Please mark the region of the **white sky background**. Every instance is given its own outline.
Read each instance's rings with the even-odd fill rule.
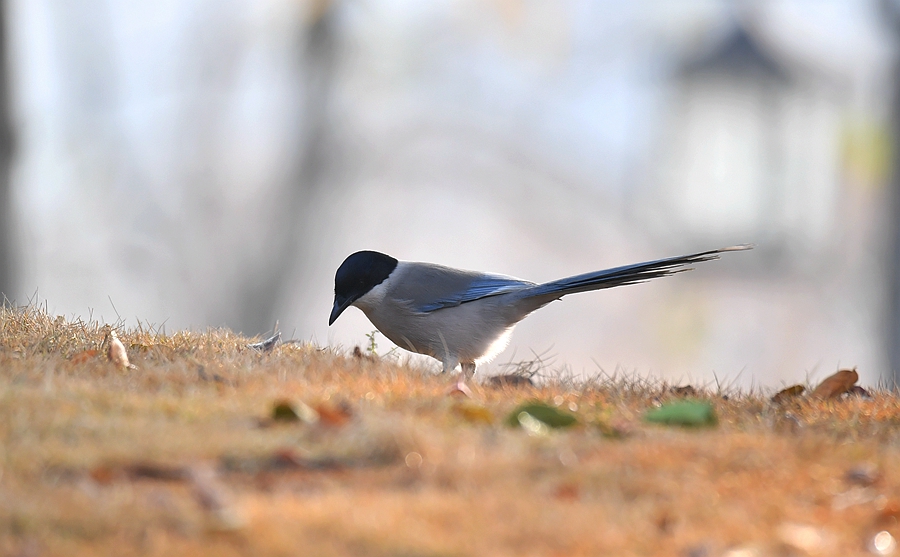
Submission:
[[[628,204],[636,184],[643,180],[668,97],[664,78],[678,59],[725,32],[730,12],[725,2],[545,2],[455,0],[431,1],[346,1],[338,18],[339,54],[331,107],[332,138],[342,147],[338,164],[323,180],[327,195],[316,198],[289,282],[277,305],[282,330],[298,338],[348,346],[362,343],[371,326],[351,308],[330,330],[327,326],[334,269],[347,254],[358,249],[379,249],[398,257],[494,271],[538,281],[715,246],[657,242],[632,215]],[[241,283],[265,267],[267,245],[285,226],[272,216],[307,139],[302,102],[306,92],[299,46],[310,9],[303,2],[170,0],[137,3],[95,0],[75,6],[40,0],[12,0],[10,18],[15,107],[20,139],[14,184],[23,273],[17,300],[36,294],[55,313],[116,319],[109,298],[129,326],[141,320],[175,329],[241,325]],[[878,296],[842,290],[844,284],[799,284],[758,273],[743,278],[732,259],[749,255],[739,253],[684,276],[652,284],[568,298],[538,312],[520,325],[500,362],[548,350],[576,373],[615,368],[706,381],[715,375],[771,386],[824,374],[841,364],[856,366],[872,382],[885,367],[878,343]],[[851,115],[879,121],[887,117],[886,88],[892,46],[872,2],[786,0],[762,3],[767,37],[805,64],[846,81]],[[798,337],[788,338],[766,326],[788,298],[795,309],[782,320]],[[791,316],[806,314],[810,323],[798,327]]]

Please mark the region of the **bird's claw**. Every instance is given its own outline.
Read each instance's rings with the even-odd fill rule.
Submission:
[[[470,389],[464,382],[457,382],[449,389],[448,394],[451,396],[461,396],[469,398],[473,397],[472,391]]]

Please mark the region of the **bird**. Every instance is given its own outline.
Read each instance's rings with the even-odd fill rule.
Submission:
[[[431,263],[404,261],[376,251],[359,251],[347,256],[335,272],[333,305],[329,320],[329,327],[350,306],[358,307],[381,333],[399,347],[434,358],[441,362],[445,373],[461,368],[452,391],[472,395],[466,381],[475,375],[476,367],[489,361],[505,349],[515,326],[534,311],[569,294],[640,283],[690,270],[693,264],[718,259],[721,253],[752,249],[752,243],[628,265],[572,276],[549,282],[537,283],[506,275],[458,269]]]

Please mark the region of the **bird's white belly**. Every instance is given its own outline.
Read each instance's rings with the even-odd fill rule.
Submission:
[[[485,353],[481,356],[475,359],[476,365],[481,365],[491,361],[506,349],[510,341],[515,324],[505,330],[497,339],[492,342]]]
[[[478,364],[488,362],[505,349],[508,344],[514,325],[503,321],[492,308],[483,307],[487,301],[478,301],[427,313],[417,313],[398,306],[388,307],[383,305],[361,307],[371,322],[388,338],[400,347],[415,352],[431,356],[441,361],[449,368],[455,367],[457,362]],[[397,319],[397,315],[406,312],[402,319]]]

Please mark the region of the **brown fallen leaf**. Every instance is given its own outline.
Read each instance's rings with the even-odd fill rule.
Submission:
[[[77,365],[81,365],[94,358],[99,354],[99,351],[95,349],[90,349],[88,350],[84,350],[75,354],[70,358],[70,362]]]
[[[812,398],[825,399],[835,398],[849,391],[858,380],[859,377],[856,369],[850,370],[841,370],[823,380],[812,393]]]
[[[574,501],[579,499],[580,493],[579,487],[576,483],[570,482],[563,482],[553,490],[553,495],[556,499],[568,501]]]
[[[342,462],[341,459],[333,455],[305,456],[293,448],[286,447],[276,450],[269,456],[254,464],[261,471],[269,472],[286,471],[294,469],[319,470],[331,470],[338,469],[347,464],[355,464],[352,462]]]
[[[163,481],[181,481],[185,480],[187,476],[187,472],[184,467],[159,464],[151,462],[134,462],[122,466],[123,473],[131,480],[144,479]]]
[[[275,451],[271,456],[268,462],[266,462],[264,468],[269,471],[274,470],[280,470],[298,468],[305,466],[305,459],[298,454],[293,448],[282,448]]]
[[[802,385],[794,385],[781,390],[770,399],[773,403],[783,403],[790,399],[798,397],[805,391],[805,387]]]
[[[874,398],[869,391],[858,385],[855,385],[848,390],[848,394],[851,396],[856,396],[863,399],[870,400]]]
[[[121,464],[100,464],[90,469],[88,475],[93,481],[100,485],[107,485],[115,481],[130,480],[128,481],[149,480],[172,482],[184,481],[188,476],[185,467],[142,461],[137,461]]]
[[[97,465],[89,471],[89,475],[93,481],[100,485],[109,485],[117,478],[119,471],[107,465]]]
[[[487,385],[492,388],[497,388],[510,387],[514,388],[525,387],[529,387],[534,385],[530,378],[526,376],[515,374],[507,374],[503,375],[493,376],[487,379]]]
[[[373,354],[369,353],[364,353],[359,346],[355,346],[352,352],[352,354],[355,359],[367,361],[371,362],[375,362],[376,358]]]
[[[677,396],[687,397],[691,397],[699,395],[697,389],[690,385],[674,387],[670,389],[671,393]]]
[[[880,480],[881,475],[877,466],[870,462],[865,462],[856,465],[848,469],[843,476],[846,482],[864,487],[869,487],[876,483]]]
[[[668,510],[662,510],[655,516],[654,522],[660,534],[671,534],[676,524],[676,520]]]
[[[318,424],[334,427],[339,427],[344,425],[349,422],[353,415],[352,409],[348,403],[344,402],[340,402],[336,404],[319,403],[313,406],[313,410],[318,413]]]

